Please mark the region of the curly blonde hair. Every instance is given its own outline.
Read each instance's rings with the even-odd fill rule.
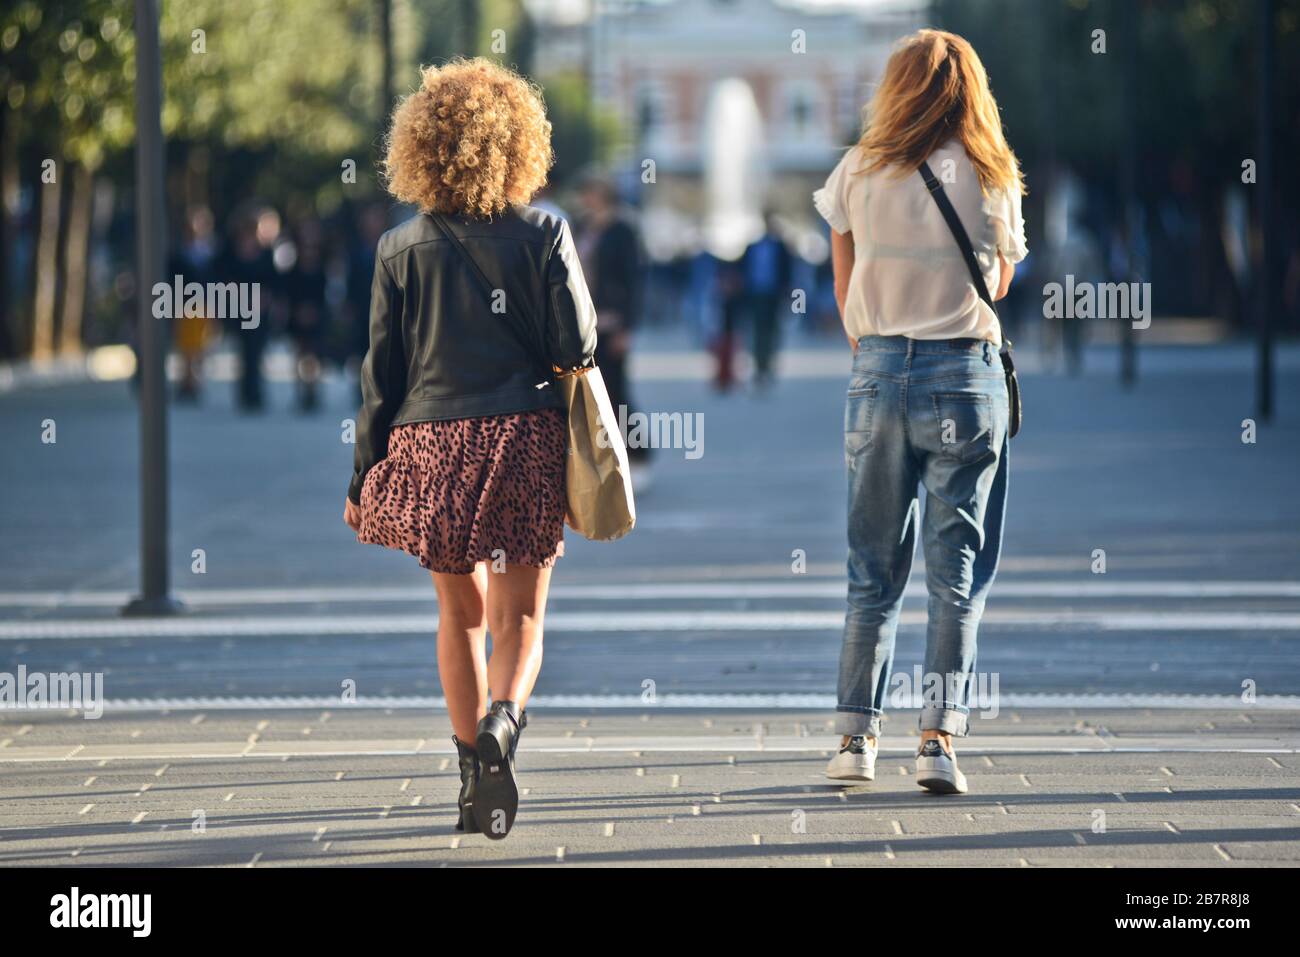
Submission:
[[[512,205],[527,203],[545,183],[553,160],[550,126],[539,89],[516,73],[489,60],[477,58],[422,68],[421,88],[402,99],[393,115],[382,172],[389,193],[400,201],[412,203],[425,212],[460,214],[488,219]]]

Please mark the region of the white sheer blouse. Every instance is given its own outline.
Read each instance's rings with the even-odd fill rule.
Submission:
[[[978,297],[958,247],[918,172],[896,179],[889,168],[863,175],[860,150],[856,147],[848,151],[813,198],[816,209],[837,233],[853,233],[855,257],[844,314],[845,330],[856,339],[864,335],[901,335],[916,339],[979,338],[1002,344],[997,316]],[[985,197],[965,149],[955,139],[936,150],[927,161],[965,225],[991,295],[995,295],[1000,281],[999,251],[1009,264],[1019,263],[1027,254],[1019,192],[1000,189]]]

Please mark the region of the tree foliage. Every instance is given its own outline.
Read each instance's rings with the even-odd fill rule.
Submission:
[[[19,129],[59,157],[97,170],[110,152],[129,146],[134,136],[134,111],[131,105],[134,83],[134,36],[130,29],[130,5],[122,0],[81,0],[75,2],[20,0],[0,13],[0,84],[6,91],[5,107],[24,120]]]
[[[1245,0],[937,0],[936,11],[944,26],[971,39],[986,64],[1013,144],[1031,165],[1051,153],[1092,178],[1113,175],[1118,151],[1124,148],[1130,108],[1136,120],[1136,141],[1148,190],[1160,190],[1173,163],[1184,164],[1206,183],[1231,182],[1254,149],[1257,3]],[[1292,155],[1300,146],[1300,0],[1277,0],[1276,29],[1278,156]],[[1096,52],[1095,31],[1104,31],[1105,52]],[[1127,56],[1135,44],[1132,66]]]

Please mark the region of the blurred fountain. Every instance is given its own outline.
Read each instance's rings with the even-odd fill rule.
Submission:
[[[727,78],[716,83],[710,92],[704,116],[703,152],[705,200],[704,231],[705,243],[710,252],[722,259],[735,260],[762,231],[762,213],[768,182],[763,146],[762,118],[749,83],[736,78]]]

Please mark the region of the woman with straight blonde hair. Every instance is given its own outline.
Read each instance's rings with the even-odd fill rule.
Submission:
[[[982,63],[968,42],[952,33],[924,29],[901,40],[868,109],[864,132],[813,197],[816,208],[831,226],[835,293],[854,358],[844,417],[849,494],[848,604],[839,669],[837,719],[841,742],[825,773],[833,780],[872,781],[900,609],[918,533],[922,538],[929,603],[924,679],[913,693],[921,705],[917,784],[935,793],[964,793],[968,786],[953,754],[952,737],[967,735],[978,626],[998,562],[1007,489],[1010,396],[999,355],[1003,336],[991,300],[1005,297],[1017,263],[1026,256],[1021,204],[1024,187],[1017,159],[1008,145]],[[971,267],[939,203],[949,201],[974,253]],[[919,515],[918,487],[927,490],[924,516]]]

